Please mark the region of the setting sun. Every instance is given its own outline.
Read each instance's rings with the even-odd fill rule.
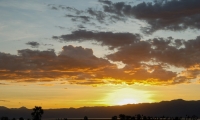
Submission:
[[[142,91],[130,88],[122,88],[120,89],[113,90],[111,93],[108,93],[105,99],[106,103],[109,105],[120,105],[131,104],[135,104],[145,102],[152,102],[153,100],[149,98],[153,96],[148,92],[144,91]]]
[[[128,99],[126,98],[124,99],[123,99],[116,104],[120,105],[133,104],[137,104],[137,101],[133,99],[129,99],[128,97]]]

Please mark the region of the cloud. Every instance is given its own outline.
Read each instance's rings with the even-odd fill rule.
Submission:
[[[65,16],[65,17],[70,18],[71,18],[72,22],[79,22],[90,25],[92,24],[96,24],[96,22],[100,22],[98,23],[109,25],[107,24],[115,23],[117,21],[125,21],[125,18],[114,14],[108,14],[105,12],[101,10],[103,9],[92,8],[90,7],[84,10],[79,10],[75,8],[70,7],[62,5],[58,5],[50,4],[47,6],[51,8],[49,9],[56,10],[66,10],[67,12]],[[103,3],[107,3],[109,1],[102,1]],[[97,25],[96,27],[98,28]]]
[[[138,73],[138,71],[134,70],[124,70],[129,72],[130,73],[134,73],[135,77],[133,78],[146,77],[148,78],[142,78],[144,79],[154,78],[156,75],[157,77],[156,78],[160,78],[160,80],[172,80],[170,84],[175,84],[183,82],[189,83],[192,80],[199,79],[200,72],[197,66],[195,70],[188,70],[192,67],[196,65],[196,66],[200,64],[200,51],[199,40],[200,42],[200,37],[195,38],[197,39],[187,40],[182,40],[170,38],[165,39],[163,38],[156,38],[151,40],[136,42],[138,43],[133,43],[130,45],[123,46],[119,48],[117,52],[107,55],[107,59],[117,62],[122,62],[127,65],[132,67],[133,68],[143,68],[141,74]],[[169,68],[172,66],[179,68],[182,68],[183,70],[180,74],[176,73],[170,72]],[[181,75],[183,74],[185,69],[187,69],[187,75]],[[170,77],[166,79],[165,78],[166,76]],[[161,76],[157,76],[160,74]]]
[[[52,44],[43,44],[41,45],[48,46],[55,46]]]
[[[69,15],[69,14],[64,17],[67,17],[72,18],[72,22],[73,21],[81,20],[84,24],[85,23],[90,21],[90,19],[93,19],[88,16],[83,16],[73,15]]]
[[[62,5],[48,4],[47,6],[51,8],[53,10],[66,10],[70,12],[74,12],[75,14],[79,14],[84,12],[85,11],[78,10],[78,9],[67,6]]]
[[[58,10],[58,8],[54,6],[52,6],[51,9],[56,10]]]
[[[0,100],[0,102],[9,102],[11,101],[5,100]]]
[[[72,41],[80,41],[78,42],[91,41],[98,42],[104,46],[108,46],[111,50],[115,49],[117,51],[106,55],[106,58],[99,58],[94,55],[92,49],[84,48],[80,46],[78,48],[71,45],[67,46],[63,46],[62,51],[57,55],[54,50],[47,50],[43,51],[26,49],[18,50],[18,55],[0,53],[0,79],[9,81],[22,82],[52,81],[57,80],[67,81],[72,84],[92,85],[99,84],[108,84],[106,83],[120,84],[124,82],[128,84],[133,84],[137,83],[163,85],[167,85],[185,83],[189,83],[196,79],[199,79],[200,71],[199,67],[200,63],[200,37],[189,40],[173,39],[172,37],[166,38],[156,38],[148,40],[142,40],[140,34],[126,33],[103,32],[82,30],[78,30],[71,33],[59,36],[54,36],[51,38],[61,41],[69,42]],[[65,17],[71,18],[74,21],[91,24],[94,20],[106,24],[111,21],[115,22],[120,20],[133,19],[145,20],[150,26],[143,27],[142,30],[146,33],[152,33],[158,30],[173,30],[175,31],[184,30],[188,28],[196,29],[200,28],[199,20],[200,20],[200,0],[168,0],[151,3],[147,3],[143,2],[133,6],[124,2],[120,2],[114,3],[107,0],[99,0],[103,8],[103,11],[92,8],[89,8],[84,11],[69,7],[60,5],[48,5],[54,10],[66,10],[71,13],[66,13]],[[114,64],[108,61],[125,63],[125,67],[120,69]],[[26,44],[32,47],[39,47],[40,44],[36,42],[28,42]],[[174,72],[170,67],[181,68],[181,72]],[[78,24],[78,28],[87,28],[82,25]],[[63,29],[60,25],[56,27]]]
[[[151,2],[147,3],[144,2],[134,6],[129,5],[124,2],[121,2],[113,3],[110,1],[99,0],[99,2],[103,3],[103,7],[104,11],[105,12],[118,15],[118,16],[127,17],[131,18],[134,17],[138,19],[145,20],[149,23],[150,27],[146,27],[142,28],[143,31],[147,33],[151,33],[158,30],[174,30],[172,31],[184,30],[188,28],[195,29],[199,29],[200,27],[199,18],[200,20],[200,1],[198,0],[162,0],[158,2],[150,3]]]
[[[112,3],[112,2],[108,0],[98,0],[99,2],[109,5],[113,4]]]
[[[40,44],[37,42],[31,41],[33,42],[29,42],[25,44],[29,45],[33,48],[38,48]]]
[[[107,16],[104,12],[95,10],[91,8],[90,7],[87,11],[91,16],[95,16],[96,20],[97,20],[101,23],[104,23],[104,21]]]
[[[44,84],[37,84],[40,86],[45,86],[50,87],[55,85],[53,84],[48,84],[42,83]]]
[[[54,26],[57,27],[61,29],[65,29],[65,27],[59,26]]]
[[[176,62],[172,63],[171,60],[167,60],[159,59],[163,55],[158,56],[150,53],[161,50],[166,51],[161,47],[156,46],[169,46],[168,40],[160,39],[154,44],[152,41],[142,41],[128,45],[124,45],[118,49],[120,50],[107,56],[109,60],[94,56],[92,49],[85,48],[81,47],[75,47],[71,45],[63,46],[62,50],[57,56],[53,50],[49,50],[43,51],[26,49],[22,50],[18,50],[18,55],[13,55],[4,53],[0,53],[0,79],[15,82],[45,82],[61,80],[63,82],[67,82],[71,84],[91,85],[95,86],[101,84],[120,84],[124,83],[131,84],[139,83],[143,84],[162,85],[168,85],[184,83],[189,83],[193,79],[198,78],[200,72],[192,72],[191,77],[183,75],[184,70],[180,73],[173,72],[167,69],[171,65],[176,65]],[[117,61],[121,61],[127,65],[123,68],[119,69],[116,65],[109,62],[108,60]],[[195,64],[191,63],[189,68]],[[196,67],[194,71],[198,71]],[[181,51],[179,51],[182,55]],[[154,46],[153,48],[152,43]]]
[[[55,39],[59,39],[61,41],[80,41],[80,42],[89,40],[94,41],[101,42],[102,45],[106,45],[110,47],[110,49],[114,49],[114,48],[123,46],[124,45],[128,45],[133,43],[134,42],[138,42],[140,40],[141,36],[138,34],[126,33],[122,33],[104,32],[97,32],[82,30],[77,30],[79,31],[74,31],[70,34],[63,35],[59,36],[54,36],[51,38]]]
[[[4,83],[0,83],[0,85],[10,85],[8,84]]]
[[[160,84],[161,81],[165,83],[171,84],[188,83],[192,81],[192,79],[198,79],[199,74],[198,70],[191,72],[193,77],[182,76],[181,72],[195,65],[200,63],[200,49],[200,37],[198,36],[197,38],[188,40],[179,39],[175,39],[171,37],[165,38],[155,38],[147,40],[141,40],[141,36],[139,34],[125,33],[102,32],[81,30],[77,30],[69,34],[58,36],[53,36],[52,38],[57,40],[69,42],[70,41],[80,41],[78,42],[89,41],[100,42],[101,45],[108,46],[111,50],[116,48],[116,52],[106,55],[107,59],[116,62],[120,62],[124,63],[126,67],[122,69],[110,68],[109,69],[105,68],[101,73],[95,72],[99,77],[97,78],[106,79],[110,79],[123,80],[128,83],[132,83],[136,82],[143,81],[143,83],[152,81]],[[172,71],[171,67],[179,68],[183,70],[177,73]],[[127,66],[131,67],[127,71]],[[103,72],[108,71],[105,73]]]
[[[182,71],[180,74],[180,76],[189,81],[191,79],[195,80],[195,79],[199,80],[197,81],[200,82],[200,64],[197,64],[193,65],[188,68],[187,69],[187,70]]]
[[[159,30],[166,30],[179,31],[189,29],[187,28],[194,29],[200,29],[200,1],[198,0],[156,0],[153,2],[141,2],[138,4],[131,5],[130,3],[124,2],[114,2],[107,0],[98,0],[99,4],[100,2],[102,6],[103,7],[99,9],[95,8],[88,8],[84,11],[69,7],[61,5],[47,5],[52,8],[50,9],[59,10],[57,9],[67,10],[69,14],[68,14],[64,16],[67,17],[71,18],[73,22],[79,22],[91,24],[91,23],[95,23],[97,21],[102,24],[111,25],[109,24],[114,23],[118,21],[125,21],[129,19],[137,19],[146,21],[149,25],[147,26],[142,26],[140,30],[144,33],[151,34],[156,31]]]
[[[92,74],[93,74],[97,71],[101,71],[103,68],[108,67],[117,67],[108,61],[104,59],[100,58],[97,58],[97,57],[93,55],[93,51],[90,49],[80,47],[68,46],[64,46],[62,51],[57,56],[53,50],[49,50],[43,51],[26,49],[22,50],[18,50],[18,55],[13,55],[4,53],[0,53],[0,79],[4,80],[20,82],[26,82],[53,81],[56,79],[62,79],[66,80],[70,83],[70,80],[76,80],[80,82],[82,80],[88,83],[87,79],[89,79],[94,78]],[[93,83],[100,83],[98,82],[100,81],[95,78],[92,82]]]
[[[151,61],[164,63],[178,67],[182,67],[187,68],[190,66],[194,65],[196,63],[200,63],[199,55],[200,53],[199,47],[200,37],[195,38],[197,39],[188,40],[184,40],[169,38],[166,39],[162,38],[156,38],[149,40],[145,41],[141,41],[133,43],[132,44],[120,47],[117,52],[114,53],[107,56],[110,60],[117,61],[121,61],[126,64],[133,64],[136,66],[142,62],[146,62]]]
[[[198,0],[194,0],[190,1],[186,0],[171,0],[173,1],[168,1],[161,3],[157,3],[153,5],[149,4],[144,5],[140,4],[140,5],[133,7],[133,13],[137,18],[146,20],[151,26],[150,31],[154,32],[155,31],[160,29],[177,31],[180,30],[184,30],[188,28],[195,29],[199,29],[200,27],[199,18],[200,20],[200,8],[199,10],[200,5],[200,1]]]

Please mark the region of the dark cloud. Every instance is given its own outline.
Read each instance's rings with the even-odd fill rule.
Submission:
[[[118,21],[125,21],[127,20],[123,17],[117,15],[105,14],[107,13],[99,10],[96,10],[92,8],[90,8],[86,11],[90,14],[89,15],[93,17],[93,20],[97,20],[99,23],[104,24],[109,24],[114,23]]]
[[[112,2],[108,0],[98,0],[99,2],[109,5],[113,4],[112,3]]]
[[[142,41],[140,42],[138,42],[130,45],[124,46],[120,48],[119,49],[116,53],[111,54],[107,56],[108,58],[114,61],[121,61],[121,59],[123,63],[128,64],[134,63],[136,67],[138,63],[139,65],[141,61],[150,61],[151,59],[151,55],[150,50],[151,52],[151,46],[148,42]]]
[[[62,5],[58,5],[50,4],[47,6],[54,10],[67,10],[67,14],[64,16],[72,19],[71,20],[74,22],[79,22],[90,25],[95,23],[97,21],[102,24],[108,24],[115,23],[117,21],[123,21],[127,20],[123,17],[113,14],[108,14],[100,9],[94,8],[89,8],[85,10],[79,10],[75,8],[70,7]],[[99,1],[105,4],[107,4],[110,2],[108,1]]]
[[[104,21],[107,16],[104,12],[95,10],[91,8],[90,7],[87,11],[91,16],[95,16],[96,20],[97,20],[101,23],[104,23]]]
[[[98,21],[99,23],[108,25],[112,23],[114,23],[118,21],[125,21],[130,18],[131,19],[137,19],[146,21],[149,25],[150,26],[145,26],[141,27],[141,30],[145,33],[151,34],[152,33],[158,30],[169,30],[176,31],[185,30],[189,28],[194,29],[200,29],[200,1],[198,0],[156,0],[153,2],[143,2],[136,5],[131,5],[130,3],[124,2],[117,2],[115,3],[111,1],[107,0],[97,0],[101,3],[103,10],[101,9],[93,8],[89,8],[83,11],[73,8],[61,5],[58,6],[54,5],[49,5],[52,9],[56,10],[61,9],[65,9],[69,11],[71,13],[66,15],[66,17],[70,17],[75,22],[90,23],[93,21]]]
[[[199,24],[200,18],[200,1],[198,0],[162,0],[158,2],[152,3],[146,3],[144,2],[139,4],[135,6],[132,6],[123,2],[112,3],[111,1],[106,1],[100,0],[101,3],[104,3],[103,8],[104,8],[104,12],[115,14],[119,16],[128,17],[134,17],[138,19],[146,20],[150,25],[150,28],[146,27],[142,28],[143,31],[147,33],[151,33],[157,30],[163,29],[164,30],[171,30],[175,31],[180,30],[184,30],[188,28],[192,28],[199,29],[200,27],[200,22]]]
[[[82,25],[81,25],[76,26],[80,29],[84,29],[85,27]]]
[[[74,21],[81,20],[83,23],[88,22],[89,22],[91,18],[88,16],[84,16],[70,15],[66,15],[66,17],[73,18],[70,20]]]
[[[101,45],[106,45],[110,47],[112,49],[118,47],[120,47],[124,45],[128,45],[133,43],[134,42],[138,42],[140,40],[141,36],[139,34],[125,33],[121,33],[105,32],[97,32],[82,30],[77,30],[79,31],[75,31],[70,34],[58,36],[54,36],[51,38],[56,39],[58,39],[62,41],[84,41],[91,40],[95,41],[100,42],[103,44]]]
[[[141,64],[141,62],[146,62],[154,60],[156,62],[160,62],[169,64],[177,67],[181,67],[188,68],[188,67],[200,62],[200,57],[196,57],[200,55],[199,43],[200,39],[198,36],[196,39],[186,41],[184,40],[170,40],[170,38],[166,39],[161,38],[157,38],[150,40],[146,41],[142,41],[135,43],[132,44],[128,46],[124,46],[118,49],[120,50],[115,53],[106,56],[110,59],[114,61],[121,61],[126,64],[133,64],[136,66]]]
[[[25,44],[29,45],[33,48],[38,48],[40,44],[37,42],[31,41],[33,42],[29,42]]]
[[[124,9],[127,5],[126,6],[124,2],[119,2],[117,3],[113,3],[109,5],[105,5],[103,6],[104,10],[104,12],[112,13],[116,14],[120,16],[124,16],[122,9],[123,11],[123,7]]]
[[[160,65],[159,69],[162,68],[161,70],[165,70],[165,72],[159,72],[162,76],[166,77],[167,76],[171,76],[171,78],[174,84],[177,84],[183,82],[187,82],[187,83],[191,82],[191,80],[195,79],[199,79],[200,71],[199,67],[200,63],[200,51],[199,43],[200,39],[198,36],[196,39],[188,40],[189,41],[181,40],[174,40],[171,38],[166,39],[160,38],[156,38],[151,40],[145,41],[141,41],[137,43],[133,43],[132,45],[120,47],[118,51],[109,55],[107,55],[108,59],[112,60],[113,61],[120,61],[127,65],[129,65],[138,68],[145,67],[143,68],[147,71],[145,72],[149,71],[152,73],[149,75],[157,76],[152,74],[159,68],[155,67],[156,66]],[[180,74],[176,74],[167,70],[169,66],[174,66],[178,68],[182,68],[183,70]],[[139,76],[145,77],[143,76],[149,76],[147,73],[146,75],[144,70]],[[160,80],[164,80],[164,78],[160,78]],[[187,72],[184,72],[185,69],[187,69]]]
[[[163,19],[170,19],[168,20],[174,19],[178,19],[180,18],[199,14],[200,10],[199,8],[200,6],[200,1],[198,0],[174,0],[166,1],[162,0],[164,1],[153,3],[144,3],[144,2],[133,7],[132,10],[133,14],[138,18],[147,19],[158,19],[156,18]],[[125,14],[127,13],[125,12],[124,12]]]
[[[57,10],[59,9],[54,6],[52,6],[51,9],[56,10]]]

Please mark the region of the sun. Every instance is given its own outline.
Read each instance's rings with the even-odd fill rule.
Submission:
[[[110,105],[121,105],[132,104],[136,104],[146,102],[152,102],[151,98],[150,100],[151,94],[147,93],[149,92],[134,89],[132,88],[120,88],[122,89],[117,89],[110,91],[112,92],[107,93],[107,95],[104,100],[105,102],[105,104]]]
[[[116,104],[118,105],[122,105],[131,104],[135,104],[139,103],[135,100],[131,98],[125,98],[123,99]]]

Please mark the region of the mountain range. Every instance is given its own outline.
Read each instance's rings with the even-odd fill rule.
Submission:
[[[44,109],[44,113],[42,118],[83,118],[84,116],[88,116],[88,118],[110,118],[113,116],[118,116],[119,114],[123,114],[133,116],[137,114],[140,114],[148,116],[155,116],[159,117],[163,116],[176,117],[185,117],[186,115],[191,116],[193,115],[200,116],[200,101],[186,101],[181,99],[177,99],[177,100],[168,101],[164,101],[156,103],[147,103],[133,104],[129,104],[121,106],[113,106],[91,107],[71,108],[50,109]],[[0,117],[2,116],[6,116],[10,118],[17,118],[21,117],[26,118],[31,118],[31,115],[32,109],[27,109],[26,107],[16,108],[7,108],[3,106],[0,106]]]

